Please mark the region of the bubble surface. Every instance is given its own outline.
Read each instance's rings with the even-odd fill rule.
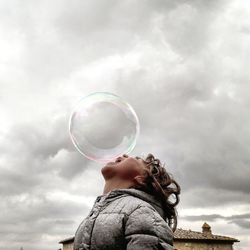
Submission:
[[[70,118],[69,129],[71,140],[79,152],[89,159],[99,162],[106,162],[114,160],[117,157],[123,154],[129,154],[133,149],[135,147],[137,138],[139,134],[139,120],[132,106],[123,100],[118,96],[114,94],[105,92],[96,92],[83,98],[78,102],[73,111]]]

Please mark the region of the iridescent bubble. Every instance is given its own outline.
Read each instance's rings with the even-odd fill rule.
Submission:
[[[136,142],[139,132],[139,122],[136,114],[132,107],[118,96],[111,93],[103,92],[96,92],[85,97],[78,102],[70,117],[69,133],[73,143],[79,152],[89,159],[101,162],[106,162],[114,160],[117,157],[123,154],[128,154],[132,151],[136,144]]]

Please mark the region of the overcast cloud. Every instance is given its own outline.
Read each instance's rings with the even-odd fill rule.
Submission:
[[[250,75],[249,71],[250,53],[250,5],[248,1],[228,1],[184,0],[176,1],[160,0],[150,1],[78,0],[34,1],[0,0],[0,7],[0,166],[0,250],[11,250],[23,248],[27,250],[39,249],[50,250],[59,248],[58,241],[73,235],[78,226],[90,209],[96,196],[102,193],[104,181],[100,173],[100,164],[88,160],[78,153],[69,138],[68,129],[69,116],[75,102],[85,95],[98,91],[107,91],[121,96],[133,106],[140,120],[141,132],[133,155],[151,152],[164,162],[182,188],[181,200],[178,208],[179,216],[178,227],[200,231],[204,220],[212,226],[212,233],[234,237],[240,240],[235,249],[249,249],[250,210],[250,112]]]

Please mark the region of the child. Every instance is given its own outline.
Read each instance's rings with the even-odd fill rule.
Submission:
[[[109,162],[101,170],[105,183],[103,194],[98,196],[89,214],[83,221],[78,228],[75,235],[74,246],[74,250],[103,250],[147,250],[152,249],[173,250],[173,234],[177,225],[177,215],[175,207],[179,202],[180,187],[176,181],[166,172],[160,161],[150,153],[145,160],[139,157],[129,157],[127,154],[117,158],[115,162]],[[171,202],[170,197],[175,196],[175,202]]]

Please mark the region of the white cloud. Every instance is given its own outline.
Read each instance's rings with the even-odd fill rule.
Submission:
[[[83,96],[96,91],[108,91],[120,95],[134,107],[141,122],[141,133],[133,155],[152,152],[166,163],[167,168],[181,185],[182,192],[179,210],[181,227],[200,230],[203,221],[190,222],[185,216],[216,214],[226,216],[248,213],[249,209],[249,114],[249,43],[249,20],[250,5],[245,1],[143,1],[109,1],[73,1],[70,5],[65,1],[26,1],[24,5],[14,1],[2,1],[0,13],[1,90],[0,97],[1,126],[0,133],[1,212],[0,221],[4,240],[0,244],[0,248],[13,250],[23,246],[25,250],[37,248],[49,249],[58,247],[58,241],[73,234],[81,220],[87,214],[95,197],[102,192],[104,181],[100,173],[100,166],[84,158],[74,149],[68,134],[68,119],[73,106]],[[229,225],[227,220],[208,217],[214,232],[238,238],[243,242],[237,244],[244,249],[249,249],[250,241],[246,232],[249,224],[245,219]],[[49,231],[44,233],[49,226]]]

